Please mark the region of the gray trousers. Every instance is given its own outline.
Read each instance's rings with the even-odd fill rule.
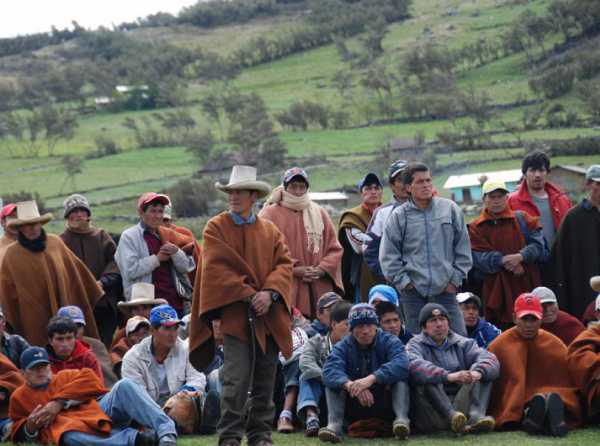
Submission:
[[[252,345],[229,335],[224,335],[224,362],[221,372],[222,381],[221,404],[221,417],[217,426],[217,431],[219,435],[219,443],[228,439],[236,439],[241,440],[246,432],[250,446],[261,440],[270,440],[275,410],[273,395],[277,368],[278,354],[278,347],[271,336],[267,337],[267,350],[264,354],[259,345],[255,342],[255,350],[256,354],[254,372],[254,379],[251,383]],[[252,392],[248,401],[250,388]]]

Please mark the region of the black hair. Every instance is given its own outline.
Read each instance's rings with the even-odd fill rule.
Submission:
[[[402,181],[406,185],[412,184],[414,178],[414,174],[418,172],[427,172],[431,169],[425,164],[420,162],[413,162],[408,165],[401,174]]]
[[[78,210],[82,210],[86,212],[89,218],[90,216],[91,218],[91,211],[85,207],[79,206],[70,210],[66,216],[64,217],[67,218],[68,218],[70,214]]]
[[[301,175],[300,174],[293,176],[289,181],[285,182],[284,183],[284,189],[287,190],[287,187],[293,182],[304,182],[308,188],[309,186],[309,182]]]
[[[524,175],[529,168],[537,170],[545,169],[548,173],[550,170],[550,159],[546,153],[538,150],[536,150],[529,153],[523,158],[521,170]]]
[[[393,312],[395,313],[402,319],[399,307],[398,307],[394,304],[390,302],[384,301],[379,301],[375,306],[376,311],[377,315],[380,321],[384,314],[385,314]]]
[[[348,319],[349,312],[352,306],[351,302],[344,301],[340,301],[334,305],[330,315],[331,322],[339,323],[343,321]]]
[[[146,204],[142,206],[142,211],[145,213],[149,207],[159,205],[163,206],[163,210],[165,205],[158,199],[155,199]]]
[[[50,319],[47,328],[48,339],[52,339],[55,334],[65,334],[72,333],[76,336],[78,329],[76,323],[67,317],[55,316]]]

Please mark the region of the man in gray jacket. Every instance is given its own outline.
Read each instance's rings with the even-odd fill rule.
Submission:
[[[140,222],[122,233],[115,255],[115,259],[121,272],[124,292],[128,301],[131,297],[131,286],[137,282],[152,283],[155,287],[157,297],[166,299],[168,303],[176,309],[180,317],[183,316],[184,304],[183,300],[178,294],[176,287],[174,273],[186,274],[194,270],[196,266],[194,260],[173,243],[161,239],[161,231],[160,227],[163,221],[164,207],[170,204],[169,198],[165,195],[152,192],[146,192],[138,199],[138,211],[140,218]]]
[[[424,306],[419,315],[419,322],[422,328],[422,332],[410,340],[407,346],[410,380],[413,385],[412,403],[414,410],[413,421],[420,432],[433,432],[450,428],[455,433],[471,432],[476,433],[488,432],[493,430],[495,423],[493,418],[485,415],[491,393],[492,381],[499,377],[500,367],[499,362],[494,354],[478,346],[475,340],[460,336],[449,329],[448,313],[444,307],[438,304],[431,303]]]
[[[443,305],[447,310],[453,331],[466,336],[465,324],[455,296],[472,265],[471,251],[468,233],[463,214],[459,207],[453,201],[433,195],[433,189],[431,173],[426,165],[421,163],[410,163],[403,172],[403,180],[410,195],[409,201],[395,209],[386,221],[380,251],[380,265],[387,281],[397,288],[406,319],[407,328],[413,333],[418,333],[420,328],[417,322],[420,311],[427,302],[434,302]]]

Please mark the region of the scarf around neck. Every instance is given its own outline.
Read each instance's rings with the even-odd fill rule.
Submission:
[[[95,229],[91,223],[89,219],[87,220],[79,221],[72,224],[66,219],[65,224],[66,229],[72,232],[79,234],[91,234]]]
[[[24,248],[36,253],[44,251],[46,247],[46,234],[43,228],[40,235],[37,239],[33,240],[27,239],[20,231],[18,234],[18,241]]]
[[[314,254],[318,254],[321,247],[324,229],[324,222],[318,205],[310,200],[308,192],[300,197],[298,197],[285,191],[284,187],[281,185],[274,189],[271,196],[267,202],[267,205],[275,204],[279,204],[289,209],[302,212],[304,227],[306,231],[308,240],[308,249]]]

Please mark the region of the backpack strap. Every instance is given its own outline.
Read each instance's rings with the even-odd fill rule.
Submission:
[[[526,243],[529,244],[529,230],[526,223],[524,213],[519,210],[515,211],[515,212],[519,225],[521,231],[524,236]]]

